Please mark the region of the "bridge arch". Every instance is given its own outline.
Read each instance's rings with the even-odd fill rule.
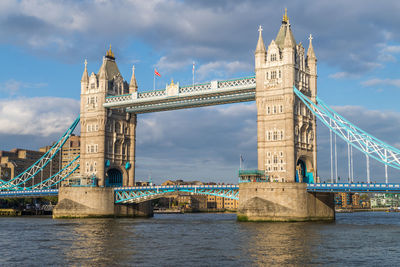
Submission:
[[[314,170],[312,162],[312,160],[305,156],[301,156],[297,158],[296,167],[295,180],[296,182],[305,183],[314,183]]]
[[[110,166],[110,167],[106,169],[105,186],[110,187],[124,186],[123,185],[125,180],[127,180],[127,172],[119,167],[117,166]]]

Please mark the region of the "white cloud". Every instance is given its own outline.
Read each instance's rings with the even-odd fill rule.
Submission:
[[[400,87],[400,79],[383,79],[376,78],[372,79],[365,81],[361,83],[364,86],[370,86],[368,87],[375,86],[391,86]]]
[[[19,91],[24,88],[31,88],[31,89],[44,87],[48,85],[45,83],[31,83],[19,81],[12,79],[9,80],[1,84],[0,85],[0,91],[4,92],[10,95],[14,95],[18,93],[18,91]]]
[[[49,136],[53,134],[60,134],[64,132],[76,118],[79,112],[79,101],[73,99],[50,97],[37,97],[33,98],[23,98],[8,100],[0,100],[0,134],[23,135],[38,135]]]
[[[236,72],[243,71],[248,71],[252,69],[254,67],[249,64],[243,62],[237,61],[214,61],[202,65],[201,64],[196,73],[197,74],[199,79],[203,79],[210,76],[216,77],[220,77],[226,75],[231,75]]]
[[[347,72],[336,72],[338,73],[330,74],[329,76],[330,78],[337,79],[351,79],[360,77],[360,75],[358,74]]]

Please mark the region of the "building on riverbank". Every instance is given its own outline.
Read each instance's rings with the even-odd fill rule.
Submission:
[[[371,208],[385,208],[396,207],[400,207],[400,196],[399,194],[381,193],[375,193],[377,194],[373,194],[373,195],[370,199],[371,204]]]

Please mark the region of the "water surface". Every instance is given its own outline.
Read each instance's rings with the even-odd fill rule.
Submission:
[[[273,265],[304,266],[397,266],[400,261],[400,213],[371,212],[339,214],[335,223],[259,223],[237,222],[235,214],[161,214],[149,219],[86,219],[54,220],[48,217],[30,217],[0,218],[0,265],[15,266],[71,265],[76,266],[202,266],[268,266]]]

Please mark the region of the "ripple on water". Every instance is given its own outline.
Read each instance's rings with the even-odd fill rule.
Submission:
[[[0,265],[25,265],[29,266],[62,265],[107,266],[111,265],[134,266],[264,266],[272,265],[314,266],[352,266],[367,265],[386,266],[396,264],[400,253],[398,242],[400,235],[400,213],[366,213],[337,214],[337,220],[333,223],[246,223],[236,222],[236,214],[174,214],[158,215],[149,219],[100,219],[54,220],[50,218],[30,217],[0,218]]]

